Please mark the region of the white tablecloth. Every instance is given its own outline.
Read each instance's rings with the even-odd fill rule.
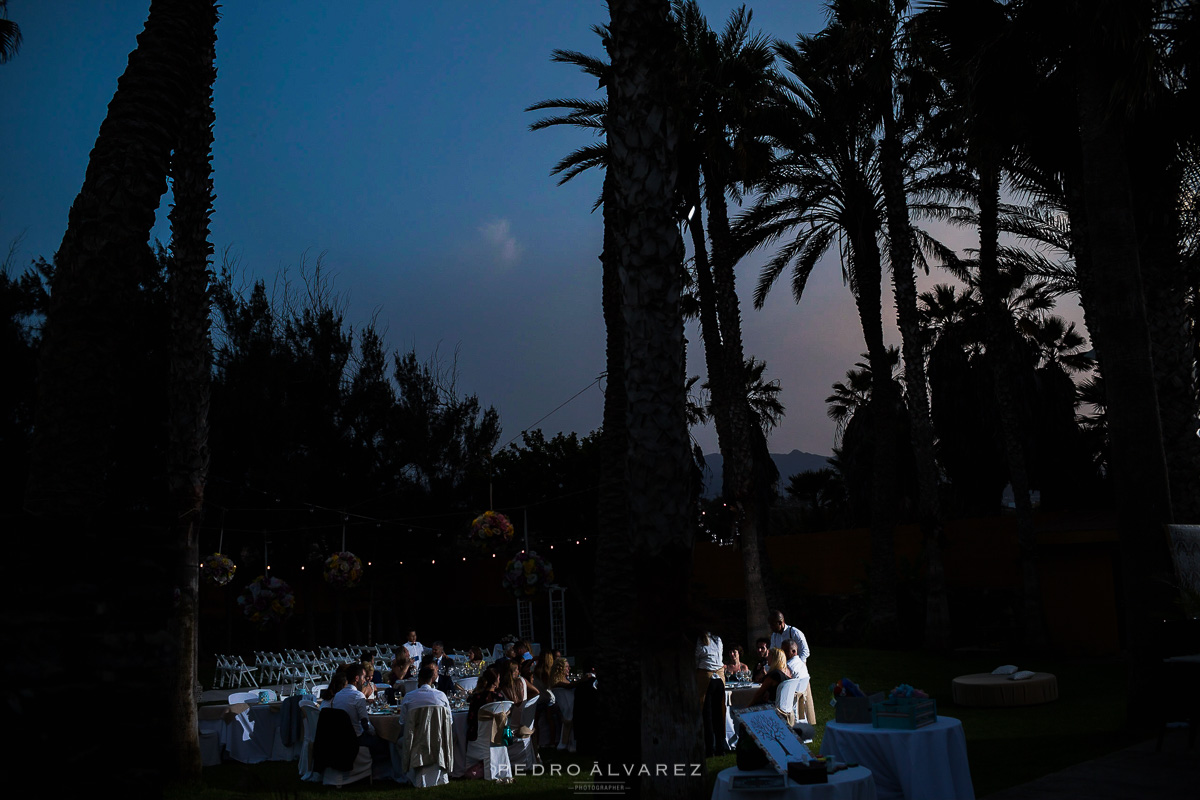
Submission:
[[[873,774],[878,798],[882,800],[975,800],[961,722],[955,718],[939,716],[936,723],[914,730],[877,729],[868,724],[827,723],[820,751],[822,755],[835,754],[838,761],[856,763],[869,768]]]
[[[826,784],[814,784],[802,785],[789,782],[787,789],[772,791],[761,790],[747,791],[733,791],[730,787],[730,778],[739,772],[736,767],[725,769],[718,774],[712,796],[713,800],[876,800],[876,790],[871,771],[860,766],[833,773]],[[756,770],[750,774],[774,774],[774,769]]]

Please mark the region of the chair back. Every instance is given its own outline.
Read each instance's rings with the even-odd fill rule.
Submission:
[[[491,656],[491,660],[496,660],[502,657],[504,652],[502,645],[497,643],[494,646]]]
[[[792,678],[784,681],[777,687],[775,704],[777,709],[794,717],[797,696],[797,692],[803,679],[799,678]]]
[[[358,754],[359,745],[348,713],[341,709],[326,708],[319,711],[313,746],[313,770],[320,772],[329,767],[343,771],[351,771]]]
[[[506,701],[497,701],[485,704],[480,707],[480,713],[486,712],[495,715],[510,711],[513,705],[512,701],[504,700]]]
[[[472,676],[454,680],[457,687],[469,692],[475,689],[479,680],[479,676]]]
[[[522,710],[522,716],[520,722],[521,726],[533,729],[536,716],[537,706],[540,695],[528,699],[523,703]]]

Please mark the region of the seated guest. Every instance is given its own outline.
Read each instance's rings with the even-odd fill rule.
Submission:
[[[376,691],[375,676],[376,672],[374,667],[375,655],[372,651],[364,651],[360,656],[360,662],[363,668],[364,674],[364,683],[361,691],[368,702],[374,700]]]
[[[748,705],[771,704],[775,703],[777,687],[790,677],[787,671],[786,663],[783,651],[778,648],[771,648],[768,654],[768,671],[762,682],[762,684]]]
[[[761,637],[756,640],[756,649],[758,661],[752,675],[752,682],[761,683],[765,677],[770,668],[768,662],[768,655],[770,647],[770,640],[766,638]]]
[[[518,641],[514,646],[515,659],[519,661],[528,660],[532,659],[531,647],[526,641]]]
[[[350,718],[352,726],[360,747],[368,747],[374,759],[389,759],[388,743],[376,736],[368,719],[367,702],[361,690],[365,682],[365,672],[360,662],[345,666],[345,677],[347,685],[335,694],[331,704],[332,708],[346,711]]]
[[[512,660],[516,658],[516,650],[514,645],[510,644],[505,647],[503,652],[503,656],[505,659]]]
[[[574,685],[570,682],[570,663],[564,658],[554,660],[551,670],[549,688],[565,687],[569,688]]]
[[[345,687],[347,682],[344,674],[340,669],[333,674],[327,687],[322,691],[320,709],[332,708],[332,698],[341,690]]]
[[[502,701],[506,699],[499,691],[500,674],[493,668],[488,666],[479,678],[477,685],[470,698],[468,706],[467,729],[467,741],[474,741],[478,736],[478,714],[481,707],[489,703]]]
[[[521,677],[532,685],[532,678],[534,663],[533,659],[529,659],[519,662],[519,673]]]
[[[799,650],[797,642],[793,640],[788,640],[783,643],[782,649],[787,660],[787,670],[790,678],[797,678],[804,677],[809,675],[806,665],[799,655]]]
[[[451,668],[455,666],[454,660],[445,652],[443,644],[440,640],[433,643],[431,653],[432,660],[439,668],[439,676],[437,685],[439,689],[448,694],[453,694],[455,687],[451,673]]]
[[[510,661],[506,669],[498,670],[500,676],[499,691],[507,700],[513,701],[515,705],[523,704],[526,700],[539,694],[539,690],[526,682],[520,674],[520,665],[525,662],[516,661]]]
[[[538,657],[533,668],[532,683],[536,687],[541,691],[545,691],[552,686],[551,679],[552,669],[555,662],[554,656],[547,652]]]
[[[723,665],[724,671],[727,678],[732,678],[744,671],[748,671],[748,669],[741,661],[741,655],[740,648],[734,646],[726,649],[724,656]]]
[[[399,713],[399,721],[403,725],[410,709],[429,706],[439,706],[449,709],[450,703],[445,693],[437,689],[435,685],[438,675],[437,665],[431,664],[421,668],[418,674],[418,687],[404,696]]]
[[[468,665],[472,667],[473,669],[482,670],[485,663],[483,654],[481,648],[477,646],[473,646],[469,648]]]
[[[395,684],[412,678],[416,672],[417,668],[413,660],[404,648],[400,648],[397,652],[389,670],[385,675],[383,682],[394,686]]]

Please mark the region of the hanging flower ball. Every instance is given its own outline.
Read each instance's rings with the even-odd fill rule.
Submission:
[[[290,586],[279,578],[259,576],[239,595],[237,602],[249,622],[264,627],[271,622],[283,622],[293,614],[295,603],[295,596]]]
[[[234,578],[237,568],[233,561],[226,555],[219,553],[214,553],[205,557],[201,566],[201,578],[217,587],[226,585]]]
[[[503,588],[518,598],[528,598],[548,587],[554,580],[553,565],[533,551],[522,551],[507,562],[502,580]]]
[[[514,527],[505,515],[495,511],[489,510],[477,517],[472,524],[469,537],[472,542],[490,551],[495,551],[512,540],[514,533]]]
[[[324,578],[333,588],[344,589],[350,589],[355,587],[363,576],[363,563],[353,552],[344,551],[332,554],[325,562]]]

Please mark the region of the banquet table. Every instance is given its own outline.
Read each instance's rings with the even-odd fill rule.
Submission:
[[[971,674],[957,677],[952,680],[952,694],[955,705],[975,707],[1001,707],[1024,706],[1052,702],[1058,698],[1058,689],[1056,675],[1039,672],[1026,679],[1017,681],[1011,680],[1007,676],[988,673]]]
[[[203,706],[198,709],[199,730],[205,733],[216,732],[220,747],[228,752],[230,759],[244,763],[258,763],[269,760],[288,761],[298,758],[300,743],[296,742],[290,747],[284,746],[279,733],[283,702],[272,702],[264,704],[235,703]]]
[[[787,787],[781,790],[771,790],[735,791],[731,789],[731,778],[740,772],[735,766],[718,773],[711,800],[744,800],[749,797],[755,800],[877,800],[875,785],[871,771],[865,767],[859,766],[839,771],[830,776],[826,784],[799,784],[789,781]],[[755,775],[776,775],[773,767],[740,773]]]
[[[827,723],[820,750],[822,755],[835,755],[839,761],[859,764],[868,768],[873,774],[877,796],[881,800],[975,800],[961,722],[956,718],[939,716],[934,724],[913,730],[875,728],[868,724]]]

